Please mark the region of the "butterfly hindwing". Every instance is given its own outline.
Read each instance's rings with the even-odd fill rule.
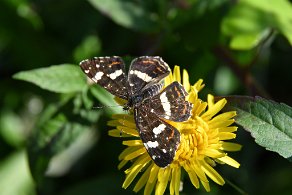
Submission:
[[[128,80],[132,94],[135,94],[143,89],[147,88],[150,85],[157,83],[169,74],[170,72],[168,65],[163,61],[161,57],[155,56],[143,56],[133,60],[130,66],[128,77]]]
[[[125,73],[125,66],[123,61],[120,57],[116,56],[112,57],[97,57],[90,59],[84,60],[80,62],[80,66],[84,73],[92,80],[97,83],[108,91],[112,94],[119,97],[123,99],[128,99],[128,92],[127,81]]]
[[[151,107],[151,111],[157,115],[159,117],[160,117],[173,121],[180,122],[188,120],[191,116],[192,104],[185,100],[187,93],[183,87],[182,85],[177,82],[173,82],[158,94],[151,99],[149,107]]]
[[[147,111],[147,108],[138,109],[134,107],[134,116],[139,133],[143,143],[149,155],[155,163],[157,165],[160,167],[166,167],[172,162],[179,144],[180,142],[180,134],[177,129],[172,126],[153,114]]]

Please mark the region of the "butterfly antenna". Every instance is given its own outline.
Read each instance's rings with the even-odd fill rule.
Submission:
[[[92,109],[100,109],[107,108],[118,107],[122,107],[122,105],[113,105],[111,106],[104,105],[100,106],[93,106]]]

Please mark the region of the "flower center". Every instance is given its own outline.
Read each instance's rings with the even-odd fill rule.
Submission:
[[[200,118],[201,117],[196,117],[196,119],[192,120],[190,120],[184,124],[183,124],[178,128],[181,129],[181,137],[180,144],[175,157],[175,161],[181,165],[185,163],[185,161],[187,161],[193,159],[197,160],[201,160],[205,157],[204,152],[205,150],[208,146],[208,127],[207,123]]]

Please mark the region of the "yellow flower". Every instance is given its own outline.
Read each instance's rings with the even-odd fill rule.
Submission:
[[[109,135],[115,137],[126,137],[131,138],[122,142],[128,147],[119,156],[120,163],[118,167],[120,169],[124,167],[128,162],[132,163],[129,168],[125,170],[126,178],[122,187],[127,188],[134,180],[139,175],[141,175],[134,187],[133,191],[138,192],[144,187],[144,194],[151,194],[155,187],[155,194],[163,195],[169,183],[170,194],[179,194],[182,188],[181,174],[183,168],[186,172],[195,188],[199,188],[201,183],[208,193],[210,189],[208,177],[219,185],[225,184],[224,180],[217,171],[213,168],[217,163],[230,165],[237,168],[241,165],[236,161],[227,155],[227,151],[238,151],[242,147],[238,144],[224,141],[236,138],[235,130],[237,130],[237,126],[230,126],[234,121],[235,111],[218,114],[227,102],[224,98],[215,103],[213,95],[208,95],[207,103],[198,98],[198,93],[204,86],[201,79],[191,86],[189,82],[188,72],[184,69],[183,74],[182,83],[185,89],[189,93],[188,100],[193,104],[192,115],[188,121],[179,123],[171,121],[167,121],[180,131],[181,141],[173,161],[170,165],[165,168],[158,167],[152,160],[148,154],[139,136],[132,114],[121,114],[113,115],[113,120],[109,121],[108,125],[117,128],[109,131]],[[165,78],[165,86],[175,81],[181,82],[180,68],[177,65],[174,69],[174,73]]]

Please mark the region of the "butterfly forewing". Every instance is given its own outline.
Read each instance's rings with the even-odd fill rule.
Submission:
[[[125,73],[125,66],[123,60],[119,57],[115,56],[113,57],[97,57],[90,59],[84,60],[80,62],[80,66],[83,71],[88,77],[111,93],[112,94],[119,97],[123,99],[128,99],[128,92],[127,81]]]
[[[128,76],[128,80],[132,94],[135,94],[141,90],[146,88],[150,85],[157,83],[169,74],[170,72],[168,65],[161,58],[157,56],[143,56],[133,60],[130,67]]]
[[[182,85],[177,82],[173,82],[158,94],[151,99],[149,107],[151,108],[151,112],[155,113],[157,116],[173,121],[180,122],[188,120],[191,116],[192,104],[185,100],[187,93],[183,87]]]
[[[172,162],[179,144],[180,142],[180,134],[177,129],[167,123],[153,114],[147,111],[147,108],[135,108],[134,111],[134,115],[137,127],[139,131],[140,136],[145,147],[148,153],[157,166],[162,167],[166,167]]]

